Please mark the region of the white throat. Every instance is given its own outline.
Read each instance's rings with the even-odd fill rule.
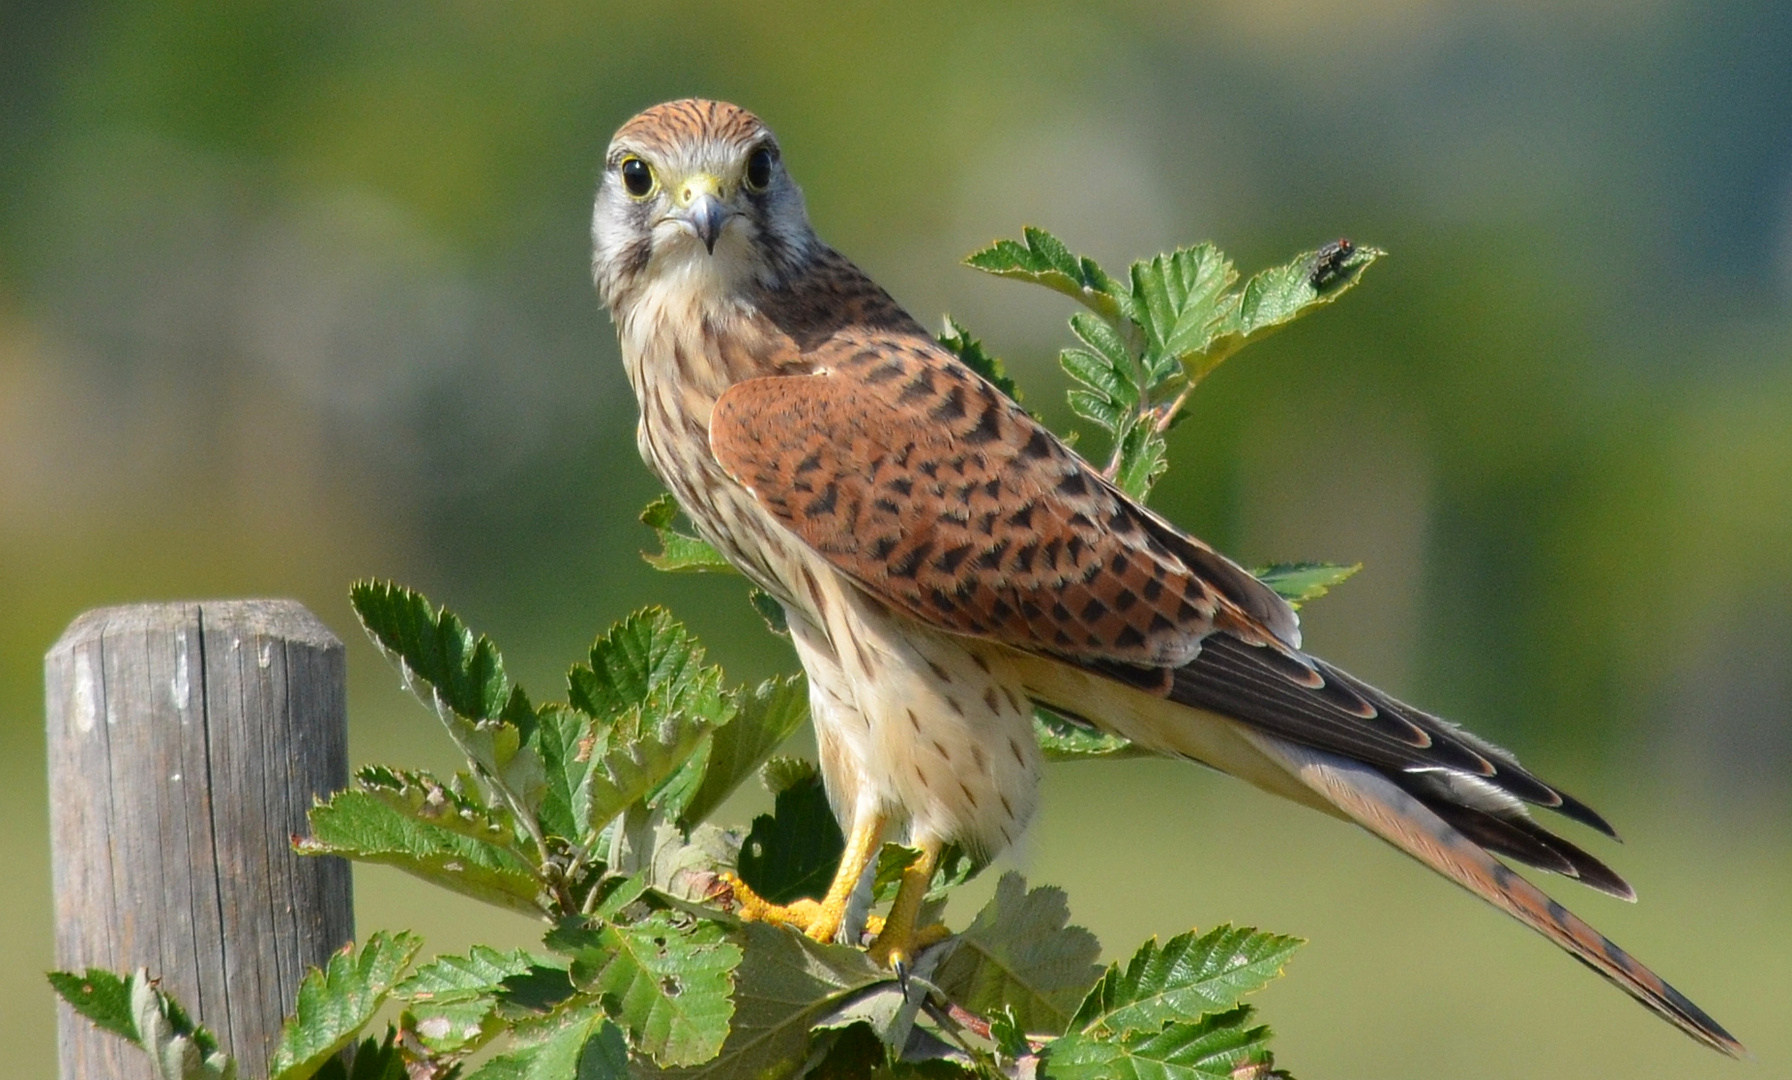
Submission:
[[[750,313],[750,298],[755,284],[754,270],[741,237],[725,234],[712,255],[698,243],[671,245],[673,250],[651,262],[616,314],[622,355],[634,391],[643,399],[653,393],[652,383],[677,376],[696,383],[708,383],[720,375],[710,364],[713,336],[734,333]],[[725,384],[688,386],[692,390],[718,396]]]

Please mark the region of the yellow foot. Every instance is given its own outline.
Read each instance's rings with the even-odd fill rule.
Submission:
[[[736,914],[744,920],[793,927],[816,941],[831,942],[837,934],[844,917],[844,904],[836,905],[809,899],[799,899],[787,905],[779,905],[763,899],[735,874],[723,873],[720,878],[726,894],[731,894],[736,907]]]
[[[873,915],[867,919],[867,929],[877,936],[866,951],[873,961],[884,967],[895,969],[899,964],[908,966],[919,952],[951,936],[953,931],[940,922],[921,927],[906,935],[900,933],[900,927],[894,933],[881,917]]]
[[[921,844],[921,855],[904,870],[900,884],[887,916],[868,952],[874,962],[893,969],[906,981],[906,973],[916,951],[950,934],[939,924],[923,927],[918,925],[922,906],[940,856],[941,845],[935,840]]]

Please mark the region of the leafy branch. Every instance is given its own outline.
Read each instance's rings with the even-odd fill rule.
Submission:
[[[1125,279],[1110,276],[1090,258],[1072,255],[1062,242],[1042,229],[1026,228],[1021,241],[1003,240],[966,258],[966,265],[999,276],[1043,285],[1080,301],[1089,311],[1071,316],[1071,330],[1081,344],[1062,351],[1059,363],[1077,384],[1068,394],[1072,411],[1106,431],[1112,446],[1103,474],[1134,498],[1145,499],[1167,467],[1165,434],[1179,421],[1191,393],[1202,380],[1239,349],[1340,296],[1383,251],[1340,240],[1253,275],[1240,285],[1233,263],[1211,243],[1184,248],[1134,263]]]
[[[392,582],[355,584],[350,597],[363,626],[463,753],[467,767],[450,775],[372,765],[315,808],[297,851],[393,866],[430,883],[544,922],[541,950],[472,949],[415,963],[422,944],[412,935],[376,933],[308,974],[265,1073],[276,1080],[578,1080],[665,1075],[694,1078],[813,1076],[1265,1079],[1276,1075],[1265,1029],[1241,999],[1279,975],[1298,940],[1230,926],[1144,943],[1125,964],[1099,965],[1100,943],[1071,920],[1067,897],[1009,873],[963,930],[921,951],[901,977],[874,964],[856,944],[818,944],[790,930],[736,919],[722,875],[734,874],[774,903],[821,896],[845,847],[816,765],[776,753],[808,715],[808,689],[800,674],[733,687],[682,625],[658,607],[637,612],[603,633],[566,675],[563,701],[538,701],[508,675],[500,649],[449,611]],[[1243,280],[1211,244],[1176,250],[1112,276],[1038,229],[970,256],[978,270],[1043,285],[1079,302],[1060,361],[1075,381],[1070,406],[1111,440],[1106,476],[1142,500],[1166,468],[1166,439],[1196,386],[1236,350],[1342,294],[1381,252],[1340,241]],[[129,974],[52,972],[54,990],[96,1025],[144,1049],[159,1080],[230,1080],[238,1063],[144,972]],[[661,549],[643,557],[665,572],[736,573],[712,546],[680,525],[669,495],[642,512]],[[1133,756],[1141,751],[1079,719],[1038,711],[1034,725],[1048,757],[1066,761]],[[1294,562],[1257,569],[1258,577],[1295,605],[1321,596],[1358,567]],[[848,921],[859,932],[919,852],[886,843]],[[997,357],[949,318],[939,342],[1013,399],[1021,394]],[[741,785],[756,775],[774,797],[774,809],[743,828],[711,821]],[[942,860],[928,902],[940,906],[977,868],[960,853]],[[783,626],[778,602],[755,590],[749,598],[775,632]],[[361,1035],[386,1004],[399,1016],[380,1039]]]

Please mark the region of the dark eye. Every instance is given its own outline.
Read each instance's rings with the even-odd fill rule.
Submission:
[[[754,151],[748,160],[745,179],[747,188],[754,191],[763,191],[771,182],[773,162],[773,155],[769,148],[761,147]]]
[[[623,160],[619,169],[624,187],[630,195],[639,198],[649,195],[654,187],[653,175],[648,165],[640,158],[631,156]]]

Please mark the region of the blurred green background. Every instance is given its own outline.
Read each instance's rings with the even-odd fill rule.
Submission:
[[[757,110],[778,130],[819,229],[928,322],[949,310],[1006,356],[1038,407],[1060,422],[1064,301],[957,266],[972,248],[1038,223],[1115,267],[1173,244],[1212,238],[1250,270],[1343,234],[1393,252],[1349,298],[1219,370],[1178,432],[1158,506],[1239,558],[1364,561],[1362,575],[1307,610],[1308,645],[1398,693],[1469,724],[1607,812],[1629,843],[1588,842],[1639,886],[1635,908],[1556,882],[1555,891],[1687,991],[1755,1050],[1758,1076],[1792,1076],[1792,95],[1792,6],[1776,0],[1593,0],[1573,6],[1469,0],[1235,0],[1093,4],[321,3],[7,0],[0,8],[0,806],[0,1038],[15,1076],[52,1074],[51,943],[40,656],[77,612],[98,604],[197,596],[298,596],[349,641],[355,758],[442,765],[447,742],[356,631],[345,598],[351,578],[390,575],[448,603],[497,640],[541,697],[597,631],[638,604],[669,602],[739,680],[793,666],[728,581],[653,576],[634,555],[649,540],[633,514],[656,490],[633,450],[634,406],[587,278],[587,205],[608,134],[639,107],[687,93],[727,97]],[[1355,831],[1187,766],[1131,762],[1053,767],[1040,819],[1010,864],[1069,889],[1075,914],[1121,954],[1145,936],[1236,919],[1310,937],[1287,979],[1261,997],[1283,1063],[1304,1077],[1741,1076],[1518,927]],[[536,931],[377,871],[359,874],[361,928],[414,926],[442,949]]]

